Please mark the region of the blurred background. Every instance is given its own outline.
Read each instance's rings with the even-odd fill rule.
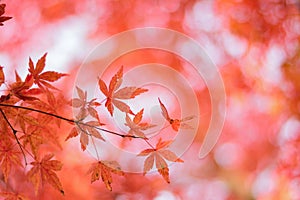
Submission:
[[[69,73],[70,77],[64,80],[65,94],[69,95],[78,69],[84,60],[96,45],[113,35],[131,29],[151,26],[167,28],[181,32],[191,37],[201,45],[220,71],[225,85],[227,98],[227,112],[225,125],[219,141],[211,153],[205,159],[199,160],[197,155],[209,123],[211,110],[208,89],[202,84],[193,85],[199,101],[199,109],[205,114],[199,118],[198,132],[193,143],[182,157],[185,163],[172,165],[170,169],[171,184],[168,184],[156,173],[144,177],[137,174],[129,174],[124,177],[114,177],[113,192],[107,191],[101,181],[91,184],[89,177],[86,173],[91,159],[81,152],[78,143],[64,143],[64,150],[57,153],[64,163],[63,171],[59,173],[67,196],[62,197],[49,186],[36,199],[154,199],[158,200],[165,199],[241,200],[262,199],[300,199],[300,43],[300,2],[296,0],[176,0],[169,1],[161,0],[91,0],[87,1],[71,0],[8,0],[2,0],[6,5],[6,16],[14,17],[0,28],[0,65],[4,67],[5,74],[13,74],[6,79],[14,79],[13,70],[17,69],[21,75],[26,73],[29,55],[35,61],[48,51],[46,69]],[[132,66],[145,62],[160,62],[174,67],[177,71],[185,73],[184,66],[174,58],[156,52],[147,58],[148,53],[132,54],[126,59],[116,61],[116,67],[124,63]]]

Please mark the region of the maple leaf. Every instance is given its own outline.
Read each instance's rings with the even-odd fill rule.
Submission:
[[[88,173],[91,174],[91,183],[93,183],[95,181],[100,179],[100,177],[108,190],[112,191],[112,185],[111,187],[112,181],[112,173],[119,175],[124,175],[124,173],[121,169],[120,165],[115,161],[98,161],[98,162],[91,164],[93,165],[89,168]]]
[[[97,126],[101,126],[105,124],[100,123],[97,121],[90,121],[88,122],[81,122],[76,123],[76,127],[73,127],[65,140],[66,141],[71,138],[78,136],[80,133],[80,141],[82,150],[84,151],[89,143],[89,136],[94,137],[101,140],[105,141],[105,140],[96,128]]]
[[[143,113],[144,109],[142,109],[134,116],[133,120],[129,117],[127,113],[126,114],[126,119],[125,117],[126,123],[124,124],[130,128],[130,129],[128,133],[130,135],[135,135],[142,138],[146,138],[145,133],[144,135],[143,131],[153,127],[156,126],[151,124],[145,123],[141,123]]]
[[[122,83],[123,73],[123,65],[119,70],[112,78],[110,82],[108,88],[105,83],[101,78],[98,82],[99,88],[104,95],[106,96],[106,100],[105,105],[111,116],[113,116],[114,108],[114,106],[120,110],[120,111],[131,114],[134,114],[131,110],[129,106],[125,103],[119,100],[120,99],[130,99],[134,98],[140,94],[145,92],[149,90],[147,89],[135,87],[126,87],[119,89]]]
[[[72,107],[76,108],[80,108],[80,112],[84,113],[88,113],[91,116],[96,119],[100,122],[100,119],[98,114],[95,108],[93,108],[101,105],[100,103],[96,101],[96,98],[93,99],[89,101],[87,101],[87,94],[86,90],[85,93],[83,90],[78,87],[76,87],[77,93],[79,98],[73,98],[70,103]],[[84,115],[83,115],[83,116],[87,117]]]
[[[23,82],[17,72],[15,72],[16,82],[13,83],[9,85],[9,88],[10,94],[24,101],[28,100],[31,101],[35,100],[39,100],[38,98],[31,96],[34,90],[36,89],[30,89],[33,84],[34,80],[32,76],[33,75],[27,75],[24,82]]]
[[[10,173],[11,169],[11,168],[13,165],[17,165],[22,166],[20,158],[20,152],[14,150],[13,147],[10,142],[6,142],[8,143],[5,145],[2,144],[0,147],[0,159],[2,174],[3,172],[5,182],[7,183],[8,177]],[[3,142],[3,138],[1,138],[1,142]]]
[[[23,141],[23,145],[25,148],[27,144],[29,144],[32,152],[35,157],[37,157],[38,153],[39,146],[44,143],[44,139],[41,134],[41,129],[39,129],[35,126],[29,126],[22,136],[19,139]]]
[[[61,170],[62,166],[61,162],[57,160],[50,160],[52,159],[54,155],[52,154],[47,154],[40,161],[36,161],[29,163],[33,166],[27,174],[28,179],[34,186],[36,194],[38,194],[37,193],[41,183],[42,184],[48,183],[63,194],[64,194],[64,191],[61,183],[58,177],[55,172]]]
[[[166,141],[162,141],[161,137],[155,146],[157,147],[150,149],[146,149],[139,153],[138,156],[147,156],[147,157],[144,162],[144,167],[143,172],[144,175],[150,171],[153,168],[154,164],[154,160],[155,162],[156,168],[158,171],[162,176],[167,183],[170,183],[169,174],[169,170],[168,165],[165,159],[172,162],[183,162],[183,160],[182,160],[176,156],[173,152],[167,149],[164,148],[166,148],[173,142],[172,140]]]
[[[189,125],[185,123],[182,122],[186,121],[190,120],[194,118],[194,116],[189,116],[180,120],[181,119],[174,119],[170,118],[170,117],[166,108],[159,98],[158,98],[160,105],[163,117],[168,121],[171,126],[173,130],[178,131],[180,127],[181,128],[186,129],[191,129],[193,128]]]
[[[39,125],[39,123],[36,118],[28,114],[32,112],[31,111],[23,109],[17,109],[13,108],[13,110],[12,108],[8,114],[12,117],[11,118],[15,118],[15,125],[17,125],[18,124],[21,128],[24,133],[25,131],[25,123],[32,125],[36,125],[35,126]]]
[[[45,89],[44,86],[47,88],[49,88],[57,90],[57,88],[51,85],[49,82],[54,82],[61,78],[62,77],[68,75],[66,74],[60,73],[53,71],[47,71],[42,73],[45,67],[45,63],[47,54],[46,52],[37,62],[35,68],[33,62],[30,57],[29,60],[29,69],[28,69],[30,73],[33,77],[34,81],[34,83],[38,85],[39,87],[40,88],[44,90]]]
[[[0,26],[3,26],[3,23],[2,22],[6,21],[12,18],[12,17],[3,16],[3,15],[5,12],[5,10],[6,4],[0,4]]]

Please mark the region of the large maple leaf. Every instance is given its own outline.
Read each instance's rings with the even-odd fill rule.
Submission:
[[[62,77],[67,75],[68,74],[59,73],[54,71],[50,71],[42,72],[44,70],[47,53],[45,53],[37,62],[35,68],[33,62],[30,57],[29,60],[29,69],[28,69],[30,73],[33,77],[34,79],[34,83],[38,85],[39,87],[40,88],[44,90],[45,89],[44,87],[53,89],[57,89],[57,88],[53,86],[48,82],[54,82],[61,78]]]
[[[132,99],[139,95],[140,94],[145,92],[149,90],[147,89],[135,87],[126,87],[119,89],[122,83],[123,73],[123,65],[119,70],[112,78],[110,82],[108,88],[105,83],[102,79],[99,79],[98,84],[101,91],[106,97],[106,100],[105,105],[112,117],[114,110],[114,106],[120,110],[120,111],[131,114],[134,114],[131,110],[129,106],[125,103],[119,100],[121,99],[125,100],[126,99]]]
[[[128,132],[129,135],[132,135],[137,136],[142,138],[146,138],[145,133],[144,135],[143,131],[148,129],[154,127],[155,125],[147,123],[140,122],[142,121],[142,118],[144,109],[142,109],[131,119],[127,113],[125,118],[126,122],[125,125],[129,127],[130,129]]]
[[[173,130],[177,131],[180,129],[178,128],[188,129],[192,129],[192,127],[188,124],[183,122],[186,121],[190,120],[194,118],[194,116],[189,116],[182,119],[174,119],[170,117],[167,110],[165,106],[161,101],[159,98],[158,98],[160,105],[163,117],[168,121],[171,126]]]
[[[176,156],[173,152],[167,149],[166,148],[173,142],[172,140],[168,141],[162,141],[161,138],[160,138],[156,145],[156,147],[151,149],[146,149],[139,153],[138,156],[147,156],[147,157],[144,162],[144,170],[143,168],[144,175],[152,169],[155,161],[156,167],[158,171],[162,176],[167,183],[170,183],[169,174],[169,170],[167,162],[164,160],[167,160],[173,162],[183,162],[183,160],[182,160]]]
[[[6,21],[12,18],[12,17],[3,16],[3,15],[5,12],[5,10],[6,4],[0,4],[0,26],[3,26],[3,23],[2,22]]]
[[[64,194],[64,191],[61,183],[58,177],[55,172],[61,170],[62,166],[61,162],[57,160],[50,160],[52,159],[54,155],[52,154],[46,154],[40,161],[36,161],[29,163],[33,166],[27,174],[28,179],[34,186],[36,194],[37,193],[41,183],[42,184],[48,183],[63,194]]]
[[[112,173],[119,175],[124,175],[124,173],[121,169],[120,165],[115,161],[99,161],[97,162],[92,164],[92,165],[88,171],[91,175],[91,183],[93,183],[95,181],[100,179],[100,177],[108,190],[112,191],[112,187],[111,184],[113,180],[112,179]]]

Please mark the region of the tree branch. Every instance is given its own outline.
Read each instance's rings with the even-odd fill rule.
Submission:
[[[0,103],[0,108],[1,106],[4,107],[17,108],[21,109],[28,110],[39,113],[54,117],[71,123],[74,124],[87,126],[95,128],[101,131],[109,133],[115,135],[125,138],[127,137],[132,138],[142,138],[137,136],[131,135],[126,135],[122,134],[102,128],[93,126],[86,124],[85,123],[80,121],[76,121],[76,120],[63,117],[62,116],[51,113],[45,111],[39,110],[33,108],[21,106],[16,105],[6,104]],[[142,139],[144,139],[143,137]]]

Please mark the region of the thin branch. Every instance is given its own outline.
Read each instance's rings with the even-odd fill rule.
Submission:
[[[39,110],[33,108],[21,106],[6,104],[0,103],[0,107],[7,107],[16,108],[33,111],[34,112],[40,113],[57,118],[71,123],[83,125],[95,128],[101,131],[109,133],[115,135],[125,138],[125,137],[136,138],[142,138],[140,137],[129,135],[125,135],[112,131],[102,128],[89,125],[84,123],[85,122],[78,121],[71,119],[63,117],[62,116],[51,113],[45,111]]]
[[[148,140],[144,139],[144,140],[152,149],[156,149],[155,148]]]
[[[44,114],[50,116],[60,119],[65,120],[63,121],[67,121],[73,123],[74,123],[74,120],[73,119],[69,119],[55,114],[40,110],[39,110],[32,108],[28,107],[20,106],[15,105],[7,104],[0,103],[0,106],[7,107],[16,108],[28,110]]]
[[[23,155],[24,161],[25,161],[25,165],[29,164],[27,162],[27,161],[25,153],[19,140],[19,138],[18,140],[16,133],[17,135],[17,130],[15,129],[14,128],[9,121],[6,116],[2,109],[0,109],[0,111],[4,118],[7,123],[13,132],[13,134],[20,149]]]

